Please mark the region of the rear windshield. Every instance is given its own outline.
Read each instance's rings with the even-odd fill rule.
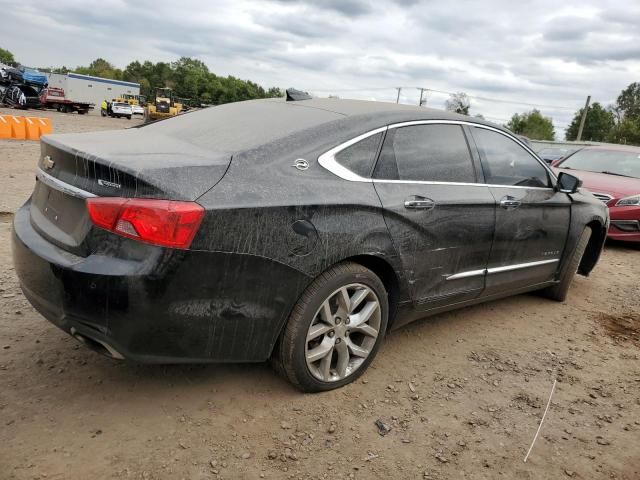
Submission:
[[[122,106],[126,107],[130,105],[127,103],[115,103],[113,105],[115,106],[124,107]]]
[[[640,150],[636,151],[592,150],[586,149],[577,152],[559,165],[560,168],[564,168],[611,174],[631,177],[640,178]]]
[[[220,153],[246,150],[265,144],[293,133],[331,121],[343,118],[343,115],[334,112],[308,107],[278,99],[231,103],[208,108],[147,125],[144,129],[190,142],[200,147],[211,148]]]

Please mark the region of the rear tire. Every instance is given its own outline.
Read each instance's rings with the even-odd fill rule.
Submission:
[[[579,239],[572,256],[558,284],[556,284],[541,290],[541,293],[548,298],[558,301],[565,301],[572,281],[576,273],[585,251],[592,233],[592,229],[589,227],[585,227]]]
[[[273,359],[275,369],[299,389],[306,392],[317,392],[335,389],[354,381],[362,374],[373,360],[384,338],[388,319],[388,296],[383,283],[373,272],[358,264],[351,262],[346,262],[337,265],[320,275],[303,293],[293,309],[281,337]]]

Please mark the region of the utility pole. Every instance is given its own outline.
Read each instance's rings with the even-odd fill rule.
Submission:
[[[585,106],[583,111],[577,136],[576,141],[580,141],[586,119],[587,113],[589,107],[591,96],[589,95],[586,100]]]
[[[420,88],[420,95],[419,106],[422,106],[423,104],[423,98],[424,88]]]
[[[397,104],[399,103],[399,99],[402,88],[403,87],[397,87],[397,92],[398,90],[396,102]]]

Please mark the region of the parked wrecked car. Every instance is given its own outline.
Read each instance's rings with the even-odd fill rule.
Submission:
[[[586,147],[570,156],[555,165],[559,172],[569,172],[580,178],[584,184],[594,195],[608,206],[610,214],[610,227],[607,234],[611,239],[634,242],[640,242],[640,148],[620,145]]]
[[[9,84],[11,79],[9,71],[10,67],[7,65],[0,63],[0,85],[4,85]]]
[[[2,99],[2,103],[15,108],[27,109],[30,108],[37,108],[42,107],[38,96],[38,92],[32,87],[27,85],[12,85],[7,87],[6,86]]]
[[[13,246],[15,267],[25,296],[45,317],[92,348],[109,356],[144,362],[259,362],[270,358],[281,373],[303,391],[324,391],[344,385],[361,375],[374,358],[388,330],[431,314],[537,289],[553,299],[564,300],[575,271],[587,276],[598,260],[609,222],[605,205],[579,188],[578,179],[566,173],[557,176],[526,146],[505,129],[477,119],[436,110],[383,103],[329,99],[290,100],[270,99],[222,105],[129,130],[44,136],[35,192],[14,217]]]

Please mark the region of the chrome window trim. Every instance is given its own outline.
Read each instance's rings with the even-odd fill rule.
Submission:
[[[387,131],[388,127],[384,126],[370,131],[358,136],[335,147],[319,156],[318,161],[321,166],[339,177],[350,181],[371,183],[372,179],[370,178],[362,177],[356,174],[336,161],[335,156],[336,154],[358,142],[376,134]]]
[[[94,197],[96,197],[96,195],[66,183],[57,178],[54,177],[39,169],[36,174],[36,178],[44,184],[56,190],[74,197],[84,199]]]
[[[539,187],[504,185],[481,183],[451,182],[433,181],[390,180],[366,178],[356,174],[347,168],[339,164],[335,159],[336,154],[356,143],[368,137],[391,129],[417,125],[439,124],[464,125],[481,128],[499,133],[514,141],[528,152],[548,173],[554,182],[558,180],[554,173],[529,147],[514,136],[497,128],[472,122],[457,120],[417,120],[392,124],[372,130],[351,139],[329,150],[318,157],[319,164],[327,170],[341,178],[353,182],[376,183],[416,184],[429,185],[448,185],[522,189],[541,190],[554,190],[554,187]]]
[[[552,259],[509,265],[484,269],[466,271],[446,276],[445,275],[446,280],[453,280],[485,275],[486,274],[490,274],[499,273],[527,268],[549,264],[559,262],[559,258]]]

